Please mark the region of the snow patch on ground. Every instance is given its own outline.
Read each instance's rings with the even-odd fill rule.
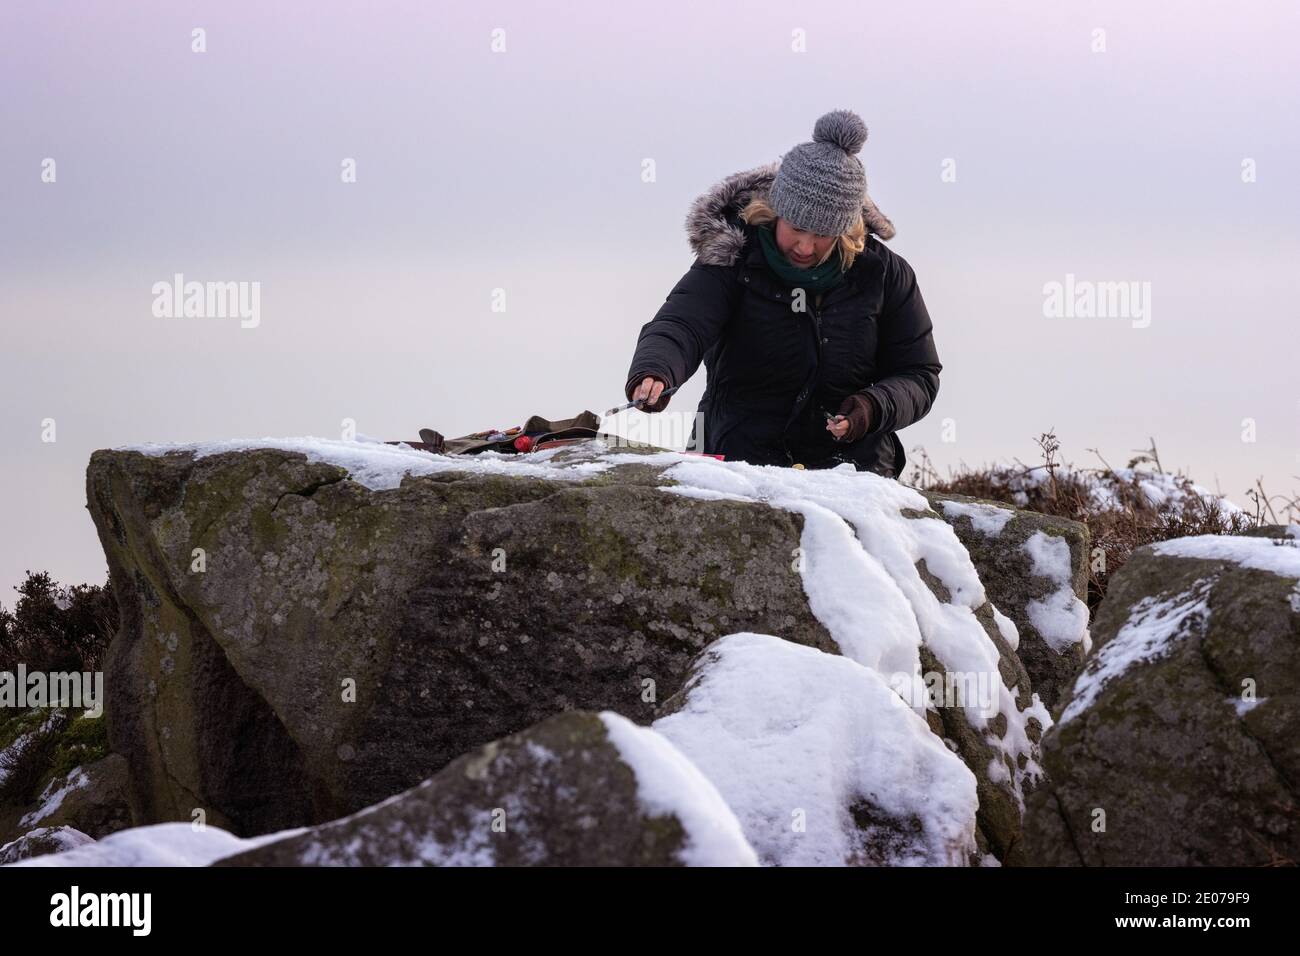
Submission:
[[[1123,511],[1126,507],[1123,494],[1130,494],[1135,489],[1147,505],[1154,509],[1168,513],[1181,513],[1189,507],[1197,508],[1218,506],[1226,516],[1249,514],[1227,498],[1192,482],[1184,476],[1135,468],[1120,468],[1108,473],[1059,465],[1054,469],[1057,480],[1077,480],[1086,487],[1090,501],[1097,510]],[[1028,489],[1037,489],[1052,482],[1047,468],[1039,467],[1029,471],[1005,468],[991,470],[989,477],[994,483],[1010,491],[1013,499],[1022,508],[1029,503]]]

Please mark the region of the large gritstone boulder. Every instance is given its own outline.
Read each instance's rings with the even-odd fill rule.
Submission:
[[[1205,535],[1138,547],[1111,583],[1092,630],[1096,646],[1043,747],[1050,783],[1033,796],[1025,825],[1029,862],[1047,865],[1258,865],[1300,860],[1300,802],[1300,548],[1294,538]]]
[[[892,692],[902,703],[894,738],[923,764],[873,763],[835,798],[872,838],[861,844],[837,816],[844,862],[1016,862],[1024,800],[1040,782],[1039,739],[1052,720],[1020,658],[1016,615],[1042,632],[1080,626],[1072,583],[1081,572],[1077,541],[1044,528],[1010,542],[1041,578],[1018,595],[1007,584],[1010,617],[992,602],[957,531],[917,490],[851,467],[808,472],[735,463],[595,440],[525,455],[447,456],[383,444],[299,439],[97,451],[88,470],[88,497],[123,615],[107,662],[108,737],[130,766],[132,809],[136,824],[200,820],[240,836],[320,824],[356,813],[435,776],[460,756],[567,711],[613,712],[641,726],[692,709],[665,705],[704,664],[701,653],[730,634],[759,635],[854,664],[834,681]],[[879,779],[881,793],[910,794],[922,764],[945,781],[953,821],[890,815],[889,801],[860,800],[881,768],[895,766],[896,779]],[[834,726],[856,738],[871,707]],[[912,737],[919,720],[953,759]],[[807,787],[818,786],[816,762],[805,765]],[[793,704],[790,715],[811,714],[811,700]],[[1034,625],[1036,601],[1050,624]]]

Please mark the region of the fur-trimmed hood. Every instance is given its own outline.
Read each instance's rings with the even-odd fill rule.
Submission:
[[[755,168],[735,173],[717,183],[693,201],[686,218],[688,240],[693,252],[706,264],[729,266],[736,261],[744,245],[745,233],[742,227],[731,222],[751,199],[757,197],[766,198],[780,164],[780,159]],[[862,212],[867,231],[886,241],[896,235],[893,224],[864,192]]]

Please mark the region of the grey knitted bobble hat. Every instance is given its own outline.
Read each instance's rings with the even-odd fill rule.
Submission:
[[[815,123],[812,141],[799,144],[783,156],[769,193],[768,202],[777,214],[798,228],[825,236],[842,235],[863,211],[866,185],[864,168],[856,155],[867,139],[868,131],[864,122],[854,111],[834,110],[820,117]]]

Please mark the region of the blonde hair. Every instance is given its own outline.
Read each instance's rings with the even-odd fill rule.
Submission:
[[[847,231],[838,237],[837,243],[841,256],[841,271],[847,271],[851,266],[855,258],[865,248],[866,228],[860,213]],[[756,197],[750,200],[740,213],[740,218],[748,224],[758,226],[774,223],[779,217],[765,199]],[[827,258],[836,247],[835,243],[826,252]]]

